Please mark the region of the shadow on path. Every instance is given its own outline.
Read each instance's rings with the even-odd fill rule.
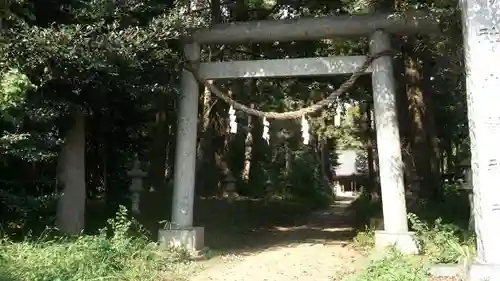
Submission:
[[[324,281],[341,280],[345,275],[354,271],[362,258],[351,247],[346,247],[353,237],[354,233],[351,222],[352,217],[346,209],[355,198],[338,197],[335,203],[328,209],[305,214],[292,220],[283,219],[280,224],[271,222],[269,218],[276,218],[270,213],[264,217],[260,228],[250,228],[245,232],[240,228],[240,233],[233,231],[238,228],[234,224],[231,232],[225,232],[221,229],[212,228],[214,224],[206,223],[206,245],[212,249],[218,250],[222,255],[201,262],[203,270],[190,278],[191,281],[248,281],[261,280],[284,281],[292,280],[311,281]]]
[[[236,201],[232,203],[211,201],[205,202],[205,216],[198,220],[199,224],[205,226],[205,245],[212,250],[222,253],[242,254],[246,252],[258,252],[269,248],[304,243],[338,244],[343,246],[354,237],[355,231],[352,227],[353,216],[346,210],[356,197],[339,197],[331,207],[325,210],[311,212],[306,209],[277,202],[265,204],[261,201]]]

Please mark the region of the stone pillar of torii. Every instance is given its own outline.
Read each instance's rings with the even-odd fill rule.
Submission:
[[[487,280],[500,280],[500,137],[500,111],[497,107],[500,103],[500,1],[494,0],[461,0],[462,20],[464,43],[468,116],[470,136],[472,182],[475,232],[477,240],[477,256],[476,263],[469,268],[468,279],[472,281]]]

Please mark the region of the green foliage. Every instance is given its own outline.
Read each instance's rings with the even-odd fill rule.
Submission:
[[[19,106],[25,99],[26,92],[30,90],[35,88],[35,86],[29,79],[26,75],[22,73],[17,69],[11,69],[4,73],[3,73],[0,79],[0,111],[5,111],[6,109]]]
[[[423,222],[417,215],[409,213],[408,217],[412,228],[416,235],[421,255],[425,257],[426,261],[432,263],[463,263],[468,262],[475,257],[475,240],[473,236],[468,235],[456,225],[450,224],[444,224],[441,219],[437,219],[432,223]],[[374,244],[374,233],[373,229],[367,228],[363,231],[359,231],[354,239],[353,244],[357,249],[367,252],[373,248]]]
[[[400,253],[393,249],[391,249],[382,255],[382,257],[378,257],[371,261],[369,265],[360,272],[348,278],[347,281],[395,281],[399,280],[416,281],[424,281],[428,280],[427,271],[421,258],[411,256],[407,256]]]
[[[414,214],[409,213],[408,216],[412,228],[417,235],[421,251],[432,263],[453,263],[466,262],[475,256],[475,242],[474,237],[463,237],[464,235],[456,225],[448,224],[444,224],[440,218],[437,219],[431,224],[422,221]]]
[[[460,183],[442,184],[441,190],[444,200],[437,201],[432,199],[419,199],[417,205],[417,210],[414,211],[421,219],[428,222],[432,222],[439,218],[443,223],[456,225],[462,229],[466,229],[468,227],[468,223],[470,212],[468,193],[462,189]]]
[[[27,240],[23,242],[15,243],[5,238],[1,240],[0,257],[0,280],[11,281],[48,281],[114,280],[118,281],[133,280],[161,280],[178,264],[182,263],[184,259],[184,254],[171,251],[161,251],[157,249],[156,245],[149,242],[142,236],[133,237],[128,234],[134,223],[127,219],[128,215],[125,208],[121,207],[115,219],[110,219],[108,229],[104,229],[97,236],[83,236],[76,238],[60,238]],[[110,237],[105,234],[111,232]]]
[[[269,9],[276,5],[278,1],[274,0],[245,0],[245,4],[251,9],[260,8],[264,8]]]
[[[376,217],[380,217],[382,214],[382,201],[378,200],[373,201],[370,194],[367,192],[363,192],[349,207],[350,212],[352,212],[355,218],[355,224],[358,229],[363,229],[370,224],[370,219]]]
[[[170,1],[124,1],[113,3],[106,1],[50,1],[41,5],[28,0],[23,3],[9,2],[9,12],[17,13],[17,17],[4,18],[0,48],[0,64],[3,75],[0,84],[0,135],[2,189],[4,198],[35,198],[56,192],[57,156],[71,123],[73,111],[77,110],[87,112],[86,128],[88,172],[87,185],[90,197],[97,197],[104,188],[108,194],[110,214],[115,211],[114,202],[124,201],[128,194],[120,189],[128,188],[127,167],[138,152],[145,156],[149,151],[148,123],[155,118],[158,96],[163,96],[172,104],[177,92],[176,80],[179,72],[178,62],[182,60],[177,39],[188,28],[204,25],[204,16],[186,16]],[[11,206],[0,205],[2,216]],[[26,17],[25,11],[34,14],[35,18]],[[172,106],[165,111],[175,112],[176,108]],[[104,181],[110,184],[110,188],[101,186]],[[167,136],[171,143],[172,133]],[[48,218],[54,215],[53,208]]]
[[[330,205],[332,199],[329,192],[330,190],[323,179],[317,160],[309,151],[300,151],[300,150],[295,153],[294,161],[291,168],[292,172],[289,176],[285,178],[285,184],[288,186],[287,191],[295,197],[306,201],[310,204],[315,205],[319,208]]]
[[[368,252],[374,248],[375,244],[374,233],[374,229],[371,229],[367,227],[364,231],[358,231],[356,235],[353,240],[353,246],[357,249],[363,252]]]
[[[56,196],[41,196],[37,197],[29,196],[24,196],[0,190],[0,211],[2,214],[2,222],[0,222],[0,230],[5,233],[3,234],[16,236],[30,234],[39,234],[43,232],[47,226],[53,225],[55,220]]]
[[[421,252],[429,262],[436,263],[460,263],[469,261],[475,254],[475,238],[467,232],[467,224],[464,225],[462,216],[468,216],[467,204],[462,195],[455,192],[451,188],[447,188],[444,202],[437,204],[427,201],[420,201],[417,207],[417,214],[410,213],[408,216],[411,228],[416,234]],[[373,229],[369,228],[369,223],[372,218],[377,218],[381,217],[382,206],[380,200],[372,201],[367,193],[360,196],[350,207],[356,218],[358,228],[365,228],[359,232],[354,240],[354,246],[363,251],[368,251],[374,244]]]

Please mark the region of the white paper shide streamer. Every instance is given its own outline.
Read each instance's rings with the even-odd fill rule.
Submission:
[[[306,118],[304,117],[306,116],[302,116],[302,123],[301,121],[302,128],[301,128],[303,140],[303,144],[309,144],[310,138],[309,129],[310,127]]]
[[[270,124],[268,120],[264,117],[263,120],[263,129],[262,138],[267,141],[268,145],[269,143],[270,138],[269,131],[269,126]]]
[[[234,134],[235,133],[237,133],[237,125],[235,111],[233,107],[234,106],[230,106],[229,112],[230,128],[230,132]]]

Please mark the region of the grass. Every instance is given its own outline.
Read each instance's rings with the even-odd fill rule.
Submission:
[[[368,253],[373,249],[375,244],[374,235],[374,229],[367,227],[366,227],[364,231],[358,231],[355,237],[354,237],[352,245],[359,251],[363,253]]]
[[[150,242],[142,235],[129,235],[134,231],[134,224],[127,219],[126,209],[121,208],[115,219],[109,220],[109,227],[100,231],[98,235],[85,235],[77,238],[63,237],[58,237],[34,239],[28,239],[23,242],[13,242],[6,238],[0,240],[2,244],[0,251],[0,281],[83,281],[106,280],[116,281],[141,280],[184,280],[184,276],[179,273],[193,269],[185,253],[176,251],[162,251],[155,244]]]
[[[466,231],[456,225],[448,223],[443,223],[441,219],[439,218],[430,223],[422,221],[417,215],[410,213],[408,216],[413,230],[417,236],[417,241],[421,250],[421,254],[425,256],[430,263],[447,263],[451,264],[466,263],[472,260],[475,256],[475,237]]]
[[[405,255],[400,253],[393,249],[389,249],[385,252],[372,258],[369,264],[363,270],[352,276],[348,277],[346,281],[397,281],[401,280],[408,281],[428,281],[429,276],[428,275],[424,260],[421,257]]]
[[[135,221],[130,219],[125,208],[121,206],[115,217],[107,222],[105,228],[77,237],[59,236],[56,230],[48,230],[39,235],[39,230],[36,238],[32,236],[24,239],[19,236],[0,237],[0,281],[121,281],[135,280],[176,281],[185,280],[199,269],[201,265],[189,259],[187,253],[171,250],[161,250],[149,239],[150,235]],[[293,225],[298,218],[321,206],[288,200],[257,200],[243,199],[230,203],[225,200],[212,198],[200,200],[197,204],[197,224],[206,226],[207,244],[211,249],[210,254],[222,255],[240,248],[262,244],[262,241],[254,241],[255,232],[266,232],[272,230],[277,225]]]
[[[85,235],[78,237],[55,237],[52,232],[47,232],[39,239],[26,239],[20,242],[15,242],[6,238],[0,238],[0,281],[83,281],[106,280],[119,281],[146,280],[172,281],[184,280],[198,269],[184,252],[160,250],[155,243],[150,242],[141,227],[129,219],[125,208],[121,208],[114,219],[108,221],[108,226],[94,235]],[[409,220],[413,230],[417,233],[419,243],[423,256],[405,256],[392,249],[381,254],[370,253],[374,243],[372,228],[361,228],[354,241],[354,246],[371,255],[370,263],[364,269],[349,277],[346,281],[396,281],[402,280],[419,281],[433,280],[427,275],[429,263],[460,263],[468,260],[475,255],[473,238],[464,231],[460,223],[453,223],[454,218],[445,213],[445,219],[435,217],[436,213],[427,202],[420,209],[428,213],[417,212],[418,216],[411,214]],[[277,226],[292,226],[297,224],[297,219],[319,206],[284,200],[271,201],[253,200],[240,200],[230,203],[224,201],[205,199],[197,205],[202,210],[196,218],[197,222],[207,228],[207,243],[214,251],[223,253],[235,251],[242,246],[262,245],[264,241],[254,241],[256,232],[267,233]],[[380,202],[372,202],[361,196],[351,207],[357,218],[360,226],[365,226],[371,217],[380,215]],[[454,208],[454,214],[461,213]],[[443,203],[443,208],[449,208]],[[462,217],[456,221],[463,221]]]
[[[403,280],[416,281],[443,280],[429,276],[428,269],[431,264],[460,264],[470,262],[475,256],[475,239],[466,229],[468,217],[467,202],[462,195],[449,191],[444,202],[432,203],[428,201],[419,202],[415,210],[416,214],[410,213],[408,217],[411,229],[417,235],[417,241],[421,255],[413,256],[404,255],[393,249],[375,255],[364,269],[349,277],[346,281],[394,281]],[[353,242],[354,247],[369,255],[373,255],[374,237],[374,227],[367,226],[372,218],[381,216],[381,202],[371,202],[368,197],[362,197],[350,207],[355,213],[359,230]],[[445,279],[449,280],[459,280],[457,279]]]
[[[428,271],[430,265],[443,263],[454,264],[459,264],[469,262],[475,255],[475,241],[472,236],[464,236],[454,225],[444,224],[438,219],[432,223],[428,223],[421,221],[415,214],[409,214],[410,221],[415,232],[416,232],[418,245],[420,249],[420,255],[405,255],[398,252],[394,249],[389,249],[381,254],[373,252],[374,240],[374,230],[369,228],[363,231],[359,231],[353,242],[353,246],[364,253],[372,255],[372,259],[366,268],[350,277],[345,281],[397,281],[401,280],[416,281],[442,280],[429,276]],[[448,280],[459,280],[457,279],[445,279]]]

